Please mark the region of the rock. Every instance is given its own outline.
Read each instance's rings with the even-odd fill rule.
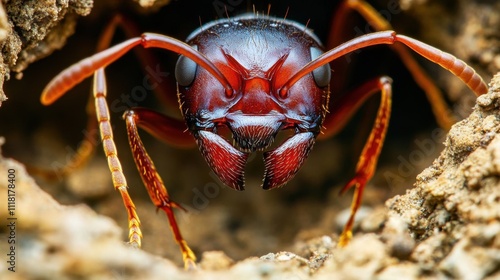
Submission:
[[[134,278],[159,279],[166,275],[171,275],[176,279],[188,279],[184,272],[171,262],[137,249],[130,247],[123,242],[123,230],[111,219],[97,214],[86,205],[62,206],[37,186],[35,182],[26,172],[23,166],[10,159],[0,158],[0,174],[5,177],[0,182],[0,198],[3,205],[0,210],[0,217],[2,225],[2,236],[7,223],[15,222],[15,234],[11,233],[14,249],[8,249],[7,241],[3,237],[0,246],[0,252],[14,251],[16,256],[13,264],[6,263],[4,253],[0,265],[0,279],[38,279],[43,278],[58,279],[85,278],[89,276],[102,279],[115,279],[123,275]],[[15,204],[9,211],[3,202],[7,201],[7,189],[14,191],[10,197],[15,197]],[[6,177],[11,173],[16,175],[13,182],[16,188],[9,188]],[[15,272],[8,271],[9,266],[14,268]]]
[[[3,91],[3,83],[10,78],[11,72],[21,73],[28,65],[36,60],[48,55],[65,44],[67,38],[74,33],[76,21],[79,16],[84,16],[89,14],[93,4],[93,0],[79,0],[75,1],[12,1],[4,2],[0,7],[0,43],[2,50],[2,55],[0,58],[0,104],[8,98]]]
[[[388,202],[390,216],[399,215],[408,226],[409,233],[418,243],[411,256],[424,270],[436,275],[450,275],[462,279],[480,279],[499,272],[500,247],[498,245],[498,221],[500,221],[500,187],[498,167],[500,143],[498,119],[500,115],[500,74],[497,74],[490,84],[490,92],[478,98],[478,103],[469,117],[453,126],[445,142],[445,148],[438,159],[418,176],[415,186],[404,195],[395,197]]]

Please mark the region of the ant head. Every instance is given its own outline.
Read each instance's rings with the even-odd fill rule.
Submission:
[[[203,155],[214,171],[225,184],[236,189],[244,189],[243,170],[249,153],[268,150],[280,130],[291,130],[293,135],[276,149],[264,153],[265,171],[263,187],[267,189],[284,185],[298,171],[313,145],[315,137],[319,133],[328,100],[330,76],[331,71],[328,64],[321,65],[287,88],[285,96],[280,94],[283,86],[287,84],[291,76],[298,72],[308,63],[322,54],[321,45],[317,40],[305,27],[293,22],[269,17],[260,17],[252,15],[212,23],[197,30],[188,39],[188,43],[215,66],[222,74],[232,90],[230,94],[226,94],[224,84],[211,73],[186,56],[180,56],[176,66],[176,74],[180,106],[189,129],[195,137]],[[227,137],[232,137],[233,145],[228,144]]]

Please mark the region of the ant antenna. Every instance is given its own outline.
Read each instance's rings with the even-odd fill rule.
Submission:
[[[224,5],[224,7],[227,19],[230,19],[229,13],[228,12],[227,5]]]
[[[288,6],[287,8],[284,16],[283,19],[286,20],[289,12],[290,7]]]
[[[306,23],[304,27],[304,28],[303,32],[305,36],[307,33],[308,26],[311,20],[310,18],[309,18]]]

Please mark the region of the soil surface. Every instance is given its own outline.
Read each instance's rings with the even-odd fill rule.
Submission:
[[[86,127],[85,105],[91,83],[87,81],[48,109],[39,104],[39,94],[50,78],[72,63],[94,53],[98,32],[111,16],[109,10],[125,12],[139,23],[140,30],[158,32],[183,39],[202,22],[253,9],[250,1],[210,1],[204,4],[187,1],[175,1],[163,7],[169,1],[135,1],[122,8],[122,1],[103,1],[75,26],[77,15],[87,15],[92,5],[90,1],[59,1],[40,21],[39,12],[27,13],[34,24],[42,22],[46,26],[34,28],[39,37],[24,32],[15,7],[23,7],[12,2],[3,5],[10,25],[5,38],[23,38],[17,48],[3,40],[4,78],[15,72],[24,73],[20,81],[13,79],[4,85],[8,99],[0,109],[0,135],[4,141],[0,163],[0,201],[8,201],[9,176],[15,175],[15,211],[11,217],[7,206],[0,209],[1,252],[11,253],[9,217],[15,218],[15,273],[9,272],[9,262],[0,261],[0,279],[71,279],[92,277],[98,279],[357,279],[500,279],[500,141],[497,136],[500,129],[500,75],[491,80],[489,93],[476,99],[460,80],[433,65],[422,62],[453,104],[452,110],[461,120],[448,132],[437,128],[426,99],[388,47],[364,51],[350,64],[351,78],[345,82],[347,87],[374,75],[389,74],[394,80],[394,108],[391,124],[376,175],[367,186],[352,242],[345,248],[336,248],[337,239],[349,211],[350,193],[339,197],[338,191],[351,177],[368,128],[367,116],[357,116],[347,130],[334,139],[318,142],[299,174],[284,188],[267,192],[259,189],[263,168],[259,155],[251,158],[246,175],[247,190],[238,193],[222,186],[212,173],[196,149],[180,150],[160,143],[145,133],[141,135],[173,199],[189,210],[176,212],[183,235],[197,256],[199,263],[196,271],[183,271],[180,251],[172,238],[165,214],[155,212],[134,166],[121,117],[126,104],[123,98],[141,83],[145,74],[134,55],[128,55],[107,69],[110,104],[116,104],[111,113],[119,153],[142,224],[144,236],[142,251],[127,246],[127,218],[120,196],[113,188],[100,142],[90,136],[96,130]],[[500,8],[497,1],[461,1],[401,1],[401,11],[391,15],[391,23],[398,32],[415,37],[452,53],[469,63],[488,81],[499,69]],[[310,25],[324,42],[335,3],[318,1],[322,9],[292,1],[272,1],[271,13],[282,17],[289,6],[288,17],[304,23],[311,18]],[[77,144],[86,141],[96,149],[95,156],[83,167],[49,180],[25,172],[43,166],[49,170],[69,162],[77,149]],[[62,46],[72,31],[76,34],[69,39],[65,48],[25,69],[28,64]],[[152,93],[138,105],[163,110]],[[383,14],[390,10],[391,1],[373,1],[374,8]],[[170,72],[177,57],[156,53]],[[358,35],[367,22],[354,21],[351,36]],[[255,8],[267,12],[267,4]],[[125,37],[118,31],[116,43]],[[361,111],[373,111],[375,103]]]

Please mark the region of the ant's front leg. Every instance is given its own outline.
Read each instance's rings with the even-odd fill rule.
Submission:
[[[169,142],[176,141],[178,145],[185,142],[190,135],[182,132],[181,127],[185,127],[180,121],[170,118],[145,108],[137,108],[126,111],[123,116],[126,122],[128,137],[133,156],[138,170],[150,197],[155,206],[165,212],[169,220],[172,232],[176,241],[179,245],[182,253],[185,266],[187,270],[195,267],[196,257],[183,238],[180,232],[175,216],[173,212],[173,208],[179,208],[184,209],[179,205],[171,200],[160,176],[158,173],[152,160],[149,156],[139,136],[137,126],[139,125],[155,136]],[[194,143],[191,136],[188,143]],[[158,125],[156,130],[154,125]]]
[[[351,206],[351,211],[350,216],[339,239],[338,245],[342,247],[348,244],[352,236],[352,230],[354,223],[355,216],[361,204],[362,195],[367,182],[371,179],[375,171],[378,160],[386,135],[390,117],[392,98],[392,80],[388,77],[383,76],[378,78],[373,79],[365,83],[339,100],[332,109],[332,114],[328,115],[325,121],[326,125],[335,123],[338,126],[333,126],[331,133],[335,133],[344,126],[351,117],[364,102],[371,96],[376,93],[380,92],[381,98],[377,115],[370,134],[365,144],[362,152],[357,163],[355,175],[345,186],[340,192],[343,193],[353,186],[355,188]]]

